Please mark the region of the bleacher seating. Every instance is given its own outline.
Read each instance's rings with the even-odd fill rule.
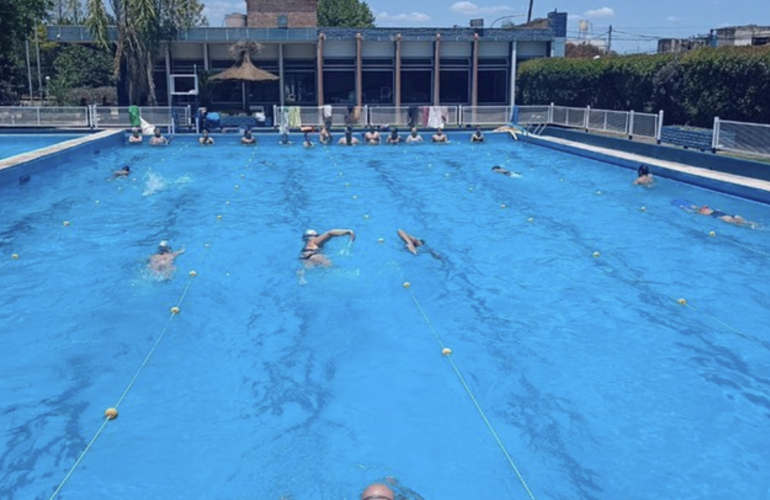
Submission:
[[[712,129],[707,129],[687,128],[675,126],[664,126],[661,133],[661,142],[681,146],[688,148],[698,149],[702,151],[707,151],[711,149],[712,141]]]

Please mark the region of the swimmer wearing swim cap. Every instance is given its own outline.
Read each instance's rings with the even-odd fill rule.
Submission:
[[[334,229],[319,235],[315,230],[309,229],[303,234],[304,245],[300,257],[304,264],[305,268],[309,268],[320,265],[328,268],[332,263],[322,252],[322,248],[331,238],[342,236],[349,235],[352,242],[356,238],[353,231],[349,229]]]
[[[521,173],[509,171],[500,166],[497,166],[497,165],[492,167],[492,172],[497,173],[511,177],[521,177]]]
[[[130,175],[130,168],[129,166],[125,166],[119,170],[114,172],[113,174],[113,178],[124,177],[126,177]]]
[[[170,279],[176,269],[174,265],[174,259],[185,252],[184,248],[178,251],[174,251],[165,239],[158,244],[157,252],[149,258],[148,268],[157,276],[166,279]]]
[[[653,176],[650,172],[649,167],[645,165],[640,165],[637,170],[638,177],[634,180],[633,185],[641,185],[648,186],[653,184],[654,180]]]

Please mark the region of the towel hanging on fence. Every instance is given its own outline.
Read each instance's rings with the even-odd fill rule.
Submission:
[[[293,106],[289,108],[288,119],[289,117],[289,127],[293,128],[297,128],[301,127],[302,123],[301,118],[301,111],[300,107]]]

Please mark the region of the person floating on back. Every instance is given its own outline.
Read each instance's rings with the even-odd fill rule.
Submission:
[[[480,127],[476,127],[475,131],[472,135],[470,141],[473,143],[483,143],[485,139],[481,131]]]
[[[649,168],[645,165],[640,165],[637,170],[638,177],[634,180],[633,184],[637,185],[641,185],[648,186],[654,184],[654,179],[652,173],[650,173]]]

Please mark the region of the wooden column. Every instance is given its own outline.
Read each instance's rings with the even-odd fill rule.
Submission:
[[[355,79],[356,104],[358,107],[362,107],[362,43],[363,37],[361,33],[356,34],[356,81]]]
[[[478,104],[478,58],[479,36],[477,33],[475,33],[472,48],[472,85],[471,102],[471,106],[476,107]]]
[[[317,97],[317,105],[320,107],[324,105],[323,71],[323,51],[325,36],[322,32],[318,35],[317,50],[317,91],[316,89]]]
[[[437,106],[440,104],[440,41],[441,37],[440,33],[436,33],[436,40],[434,44],[434,92],[432,105]]]
[[[279,97],[279,104],[282,109],[285,105],[285,94],[284,71],[284,63],[283,44],[278,43],[279,69],[279,84],[280,88]]]
[[[397,108],[401,106],[401,43],[402,37],[400,33],[396,35],[396,46],[395,69],[395,82],[394,103]]]

